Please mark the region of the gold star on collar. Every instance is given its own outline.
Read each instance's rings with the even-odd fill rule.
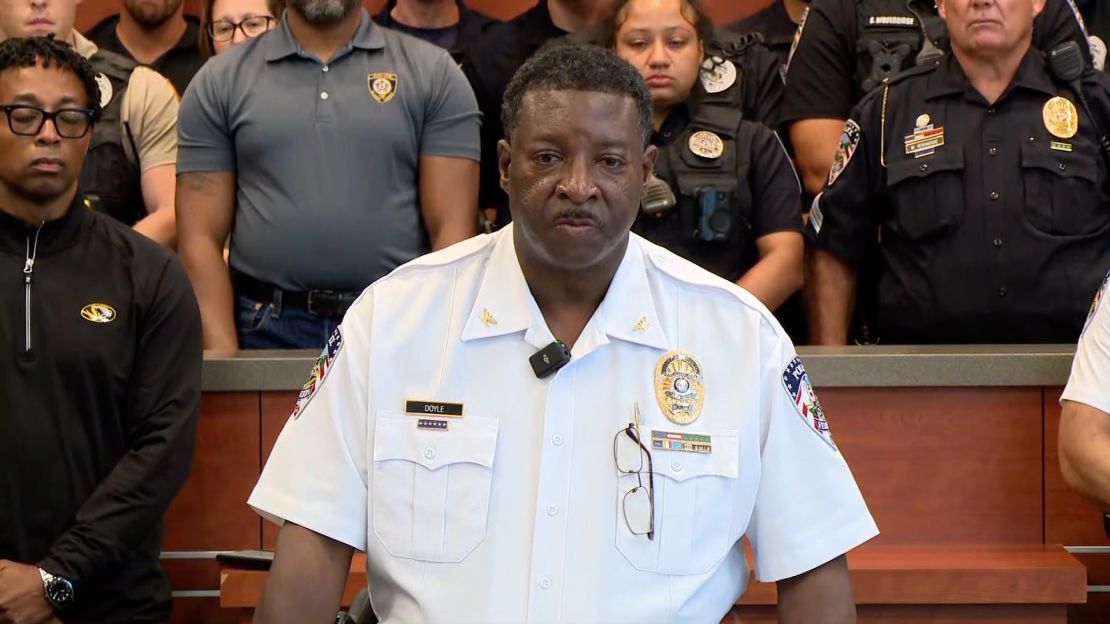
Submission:
[[[633,326],[633,330],[638,333],[642,333],[646,331],[650,323],[649,322],[646,316],[641,316],[636,322]]]
[[[497,320],[487,308],[483,308],[480,318],[481,322],[488,327],[493,325],[497,325]]]

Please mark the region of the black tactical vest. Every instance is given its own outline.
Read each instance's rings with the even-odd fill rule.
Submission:
[[[677,201],[675,206],[663,212],[648,214],[642,211],[634,226],[634,231],[730,281],[737,279],[759,259],[750,225],[753,197],[747,181],[751,165],[750,158],[753,124],[743,124],[744,45],[724,44],[714,41],[706,46],[706,58],[718,63],[728,60],[736,66],[737,79],[730,87],[717,93],[709,93],[700,79],[690,97],[692,114],[689,122],[679,136],[661,148],[654,174],[670,187]],[[699,155],[691,146],[691,137],[700,132],[711,132],[724,144],[720,156],[715,158]]]
[[[929,58],[940,58],[946,45],[947,30],[943,21],[936,12],[931,0],[857,0],[856,10],[858,25],[856,83],[861,90],[861,95],[870,91],[897,72],[910,68]]]
[[[137,64],[122,56],[106,51],[98,51],[89,60],[103,92],[107,83],[111,88],[111,98],[102,109],[100,118],[94,128],[88,151],[80,175],[79,186],[93,209],[106,214],[129,226],[133,225],[146,215],[141,188],[141,170],[138,164],[138,151],[130,131],[121,121],[124,96],[132,72]],[[123,146],[126,139],[136,162],[129,160]]]

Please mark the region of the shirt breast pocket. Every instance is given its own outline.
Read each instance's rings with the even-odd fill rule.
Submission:
[[[415,416],[379,414],[375,426],[374,455],[373,513],[374,533],[392,556],[432,562],[461,562],[485,539],[498,428],[498,419],[468,416],[461,419],[449,419],[447,431],[418,429]]]
[[[961,223],[965,208],[965,202],[963,178],[964,160],[962,152],[955,148],[920,159],[909,158],[889,161],[887,168],[887,180],[888,190],[893,200],[893,229],[908,240],[920,241],[938,237],[955,230]]]
[[[671,575],[705,574],[721,561],[740,538],[735,529],[734,514],[739,494],[739,439],[736,431],[710,433],[712,448],[710,453],[652,450],[654,497],[654,539],[631,532],[624,512],[625,494],[639,484],[636,473],[619,475],[616,496],[616,547],[633,567],[642,571]],[[646,485],[647,474],[640,476]]]
[[[1025,193],[1024,210],[1029,224],[1037,231],[1052,235],[1073,236],[1095,233],[1105,228],[1110,220],[1110,211],[1107,207],[1107,198],[1099,183],[1098,157],[1075,152],[1054,151],[1039,143],[1022,143],[1022,169]]]

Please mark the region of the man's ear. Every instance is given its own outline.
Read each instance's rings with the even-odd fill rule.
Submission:
[[[507,139],[500,139],[497,144],[497,150],[498,164],[500,177],[499,181],[501,189],[508,194],[509,186],[509,171],[511,164],[511,145]]]
[[[946,4],[945,0],[936,0],[935,4],[937,8],[939,16],[943,19],[946,19],[946,15],[947,11]]]
[[[649,145],[644,149],[642,161],[643,168],[642,175],[642,183],[646,185],[648,181],[653,173],[655,164],[657,160],[659,153],[658,147],[654,145]]]

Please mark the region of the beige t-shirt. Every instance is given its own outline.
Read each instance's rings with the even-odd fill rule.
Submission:
[[[138,65],[131,74],[122,104],[121,123],[129,125],[138,153],[138,161],[141,172],[159,166],[176,164],[177,156],[177,124],[179,97],[169,80],[154,70]],[[78,33],[74,32],[74,48],[84,57],[89,58],[99,50],[96,45]],[[123,149],[128,159],[135,163],[135,157],[129,141],[123,141]]]

